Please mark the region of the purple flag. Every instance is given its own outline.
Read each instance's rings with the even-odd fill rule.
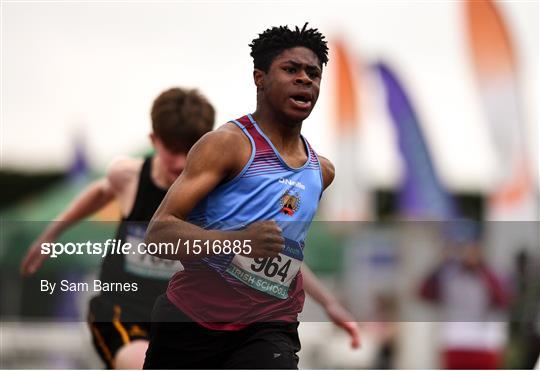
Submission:
[[[399,213],[403,216],[416,219],[433,220],[446,220],[456,218],[457,214],[455,202],[451,196],[439,181],[416,115],[410,102],[396,76],[386,64],[379,62],[374,67],[380,75],[385,90],[387,106],[396,130],[399,148],[404,163],[404,177],[399,192]]]

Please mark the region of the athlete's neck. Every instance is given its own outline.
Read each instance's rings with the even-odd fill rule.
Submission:
[[[257,110],[251,115],[264,133],[271,141],[278,151],[283,152],[288,152],[293,151],[299,148],[303,148],[303,144],[300,138],[300,134],[302,126],[302,122],[295,123],[288,121],[283,117],[278,117],[271,112],[257,107]]]
[[[166,190],[173,184],[167,175],[166,171],[163,166],[157,153],[152,159],[151,175],[151,179],[157,187]]]

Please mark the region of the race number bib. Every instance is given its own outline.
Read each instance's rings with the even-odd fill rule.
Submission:
[[[130,253],[125,256],[125,270],[130,273],[139,276],[147,278],[168,280],[177,272],[184,269],[180,261],[163,259],[147,254],[142,254],[137,247],[143,242],[146,230],[142,225],[131,225],[127,227],[126,242],[130,243],[132,247]]]
[[[228,267],[226,271],[231,275],[243,283],[255,289],[280,299],[287,299],[290,285],[300,269],[303,259],[302,245],[295,241],[286,238],[284,250],[278,256],[271,258],[251,258],[239,255],[236,255]]]

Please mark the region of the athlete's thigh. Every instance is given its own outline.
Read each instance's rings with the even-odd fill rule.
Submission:
[[[238,348],[231,353],[224,364],[224,368],[229,369],[298,369],[298,358],[297,353],[300,349],[300,343],[296,332],[291,332],[280,329],[262,329],[249,336],[245,342],[241,343]]]
[[[124,345],[117,350],[114,360],[115,369],[142,369],[144,362],[146,353],[148,346],[148,340],[139,339]]]
[[[147,344],[149,338],[150,326],[150,322],[127,322],[123,320],[125,316],[129,317],[129,306],[123,306],[112,302],[106,298],[98,296],[93,298],[90,302],[88,317],[88,323],[91,333],[94,346],[100,357],[109,369],[125,367],[125,357],[118,358],[119,352],[124,349],[128,349],[131,356],[139,355],[143,360],[146,349],[146,345],[142,350],[141,343]],[[139,364],[130,362],[128,366]],[[130,346],[134,342],[138,343],[134,346]]]
[[[152,315],[150,342],[148,348],[144,364],[144,369],[213,369],[220,368],[221,358],[220,354],[227,350],[226,334],[210,331],[195,323],[188,317],[174,306],[163,294],[156,301]]]

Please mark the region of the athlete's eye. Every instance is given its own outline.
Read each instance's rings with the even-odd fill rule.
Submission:
[[[315,70],[310,70],[312,71],[308,71],[308,76],[312,79],[316,79],[321,77],[319,76],[321,76],[319,72]]]
[[[285,67],[283,68],[286,72],[291,73],[296,73],[297,71],[298,70],[294,67]]]

